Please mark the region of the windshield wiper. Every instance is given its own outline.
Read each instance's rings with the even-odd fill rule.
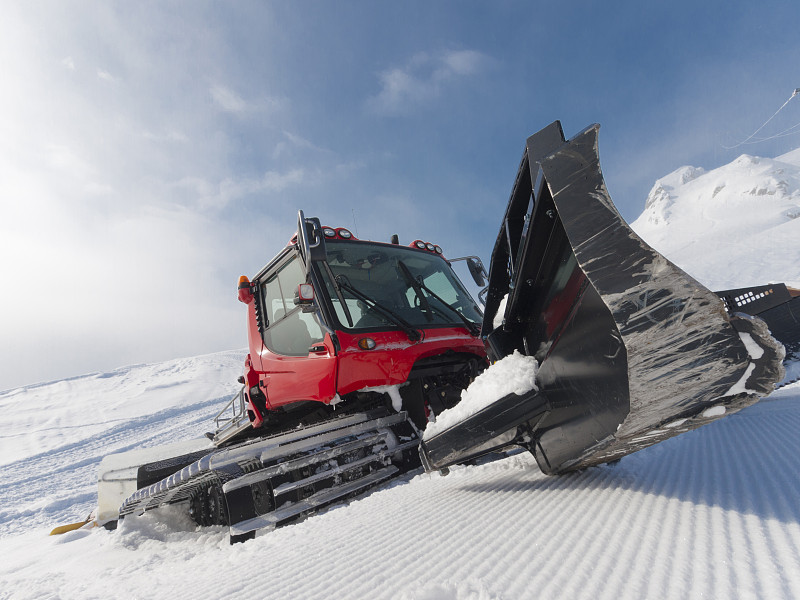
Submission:
[[[347,291],[357,299],[368,304],[373,309],[380,313],[389,320],[401,328],[407,335],[410,341],[415,342],[421,339],[419,331],[401,317],[369,296],[352,286],[346,276],[340,274],[334,278],[339,287]]]
[[[323,264],[328,276],[332,283],[338,299],[339,300],[348,322],[348,326],[352,328],[354,324],[352,316],[341,291],[341,287],[336,277],[333,273],[327,261],[324,261]]]
[[[421,296],[421,302],[425,295],[421,293],[421,289],[425,291],[432,297],[439,301],[445,307],[462,321],[469,331],[471,335],[476,336],[480,333],[480,326],[468,319],[461,313],[435,293],[421,281],[415,279],[406,265],[401,261],[397,262],[406,278],[413,287],[418,296]],[[429,311],[431,308],[426,298],[424,301]]]
[[[424,293],[423,292],[421,283],[416,280],[408,268],[402,260],[398,260],[398,265],[408,285],[413,288],[417,297],[420,301],[421,306],[427,321],[431,322],[433,318],[431,307]]]

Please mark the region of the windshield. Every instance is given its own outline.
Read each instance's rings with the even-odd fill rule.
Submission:
[[[477,305],[455,276],[449,266],[441,257],[401,246],[380,245],[363,242],[327,241],[327,261],[331,271],[340,283],[339,289],[352,319],[352,329],[363,329],[389,326],[393,328],[398,325],[356,295],[360,293],[410,324],[419,327],[429,327],[435,325],[464,325],[463,318],[472,323],[480,323],[482,318]],[[339,321],[344,327],[349,328],[347,315],[341,304],[337,291],[326,270],[319,269]]]

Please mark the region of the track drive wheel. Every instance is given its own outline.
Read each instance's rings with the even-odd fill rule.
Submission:
[[[228,524],[226,505],[223,492],[219,484],[211,483],[195,491],[191,498],[189,514],[196,523],[201,526],[224,525]]]

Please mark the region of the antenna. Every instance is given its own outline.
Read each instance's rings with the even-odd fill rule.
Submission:
[[[733,149],[738,147],[747,143],[777,115],[794,97],[800,95],[800,88],[796,88],[791,95],[776,112],[759,127],[749,136],[744,140],[732,146],[722,146],[726,149]],[[780,137],[787,132],[785,131],[770,137],[758,139],[754,143],[768,140],[779,137]],[[794,126],[789,129],[793,129],[797,126]]]

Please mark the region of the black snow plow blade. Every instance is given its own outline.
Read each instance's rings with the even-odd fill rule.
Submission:
[[[595,124],[566,142],[558,121],[529,138],[493,254],[482,334],[492,362],[518,351],[538,360],[537,390],[521,396],[510,394],[448,429],[422,441],[420,453],[427,470],[439,469],[514,443],[532,451],[543,473],[556,474],[611,461],[740,409],[769,393],[783,375],[783,348],[771,338],[762,320],[745,315],[729,315],[721,299],[642,241],[623,220],[611,201],[600,169]]]

